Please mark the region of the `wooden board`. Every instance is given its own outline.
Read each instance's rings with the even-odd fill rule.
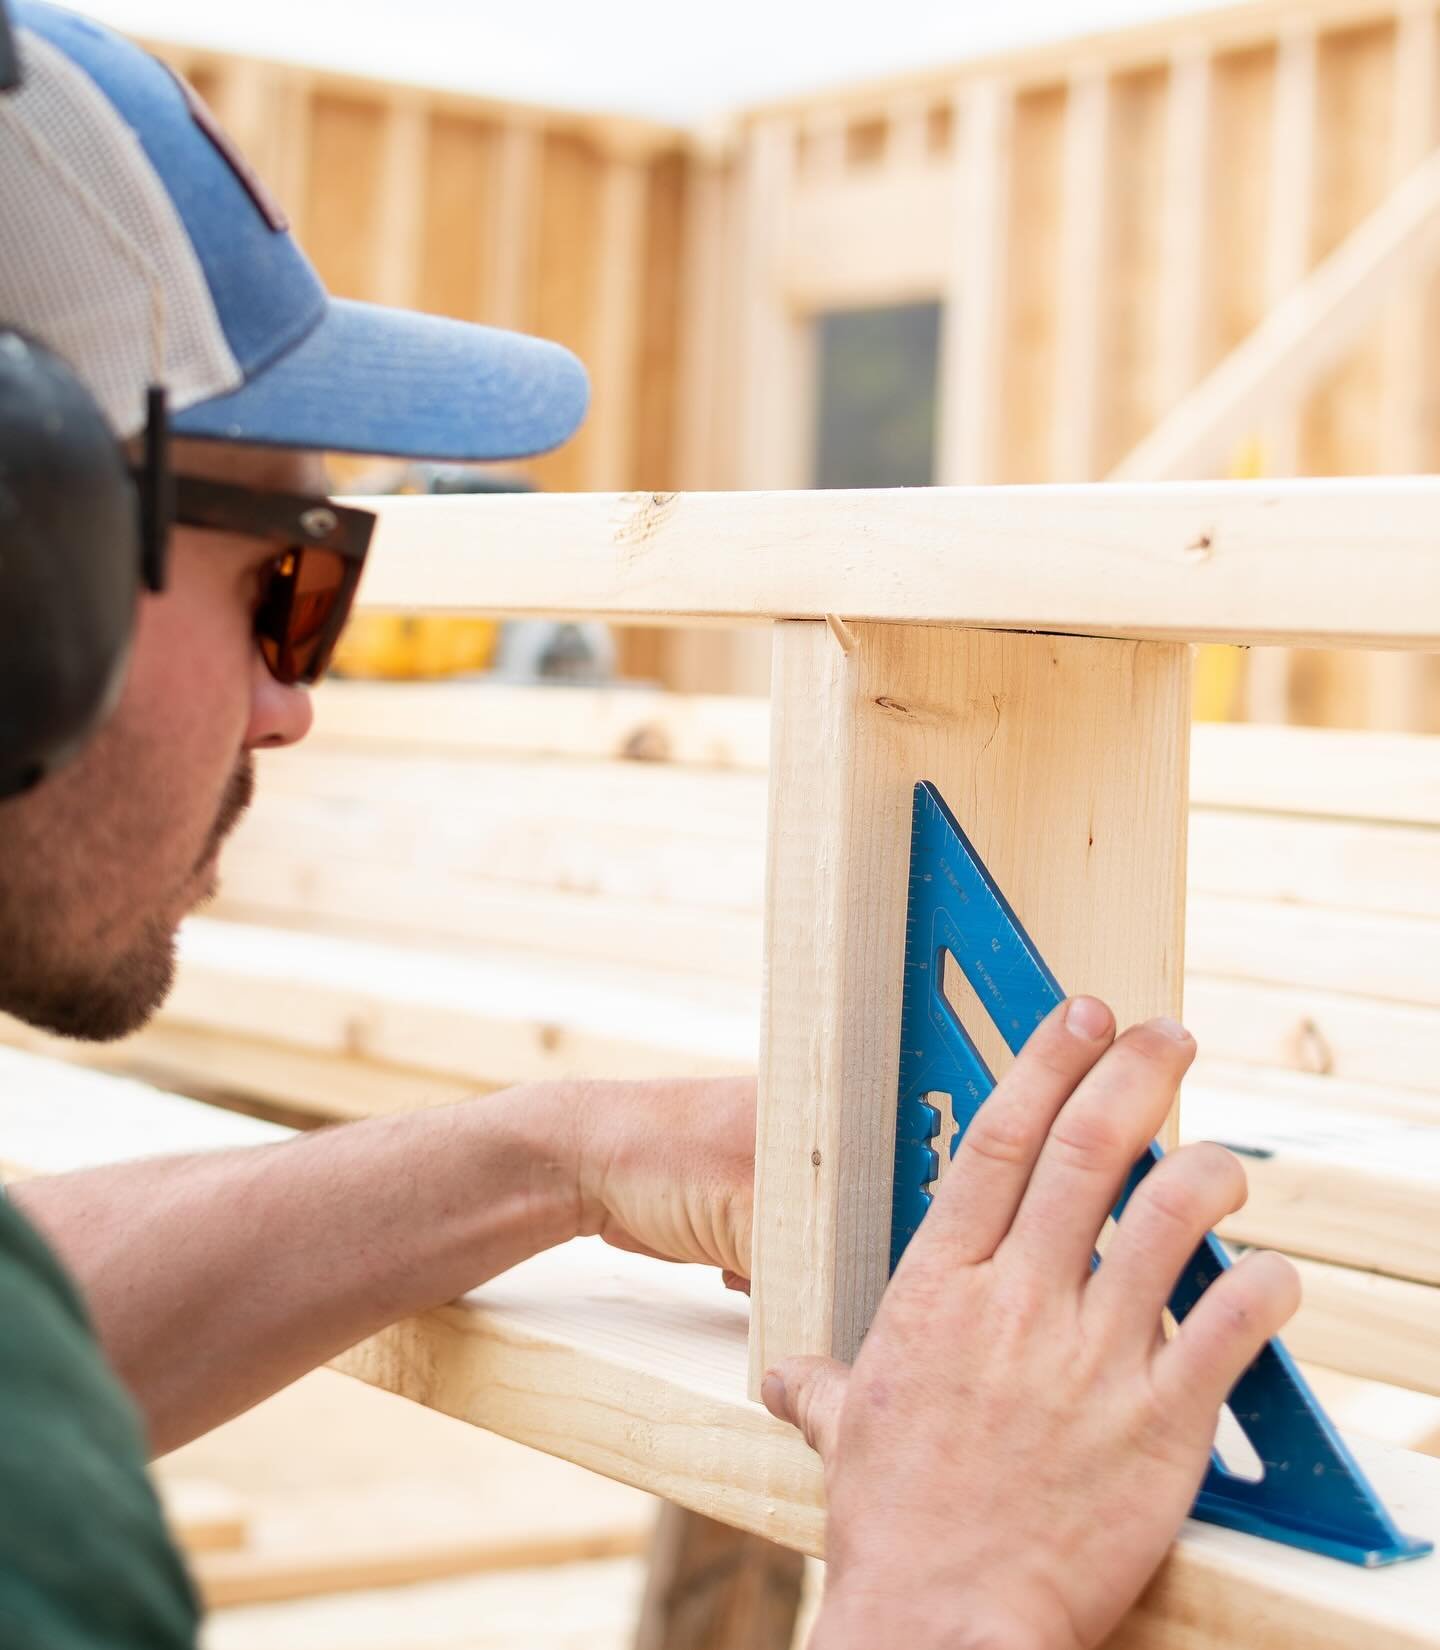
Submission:
[[[1312,1081],[1301,1100],[1239,1079],[1219,1086],[1203,1076],[1186,1082],[1181,1103],[1181,1138],[1216,1140],[1239,1153],[1249,1182],[1249,1201],[1219,1227],[1226,1240],[1267,1247],[1431,1284],[1440,1284],[1440,1224],[1433,1215],[1440,1200],[1440,1107],[1418,1103],[1407,1116],[1369,1106],[1355,1109],[1325,1099],[1325,1079]]]
[[[348,1591],[403,1587],[421,1579],[643,1552],[657,1508],[641,1493],[419,1408],[331,1371],[318,1369],[246,1413],[162,1459],[154,1469],[168,1508],[181,1508],[181,1532],[203,1595],[211,1609]],[[244,1510],[236,1539],[199,1548],[192,1533],[205,1506],[197,1490]]]
[[[1440,825],[1440,741],[1423,735],[1368,733],[1364,735],[1321,729],[1196,724],[1192,733],[1192,800],[1198,806],[1393,822],[1429,826]]]
[[[643,1560],[633,1557],[490,1573],[291,1602],[230,1607],[211,1614],[206,1623],[205,1650],[386,1650],[580,1650],[630,1650],[635,1612],[644,1584]]]
[[[648,1562],[646,1590],[635,1635],[634,1650],[728,1650],[743,1645],[746,1650],[790,1650],[795,1641],[805,1570],[802,1555],[678,1506],[662,1508]]]
[[[359,601],[373,608],[610,616],[637,620],[707,617],[730,622],[788,617],[947,623],[1140,638],[1325,641],[1338,645],[1435,646],[1440,605],[1440,480],[1389,477],[1381,480],[1016,489],[1001,487],[755,494],[676,494],[373,498],[350,501],[379,512],[380,525]]]
[[[1440,1367],[1434,1353],[1440,1337],[1440,1291],[1432,1286],[1308,1259],[1294,1258],[1303,1282],[1303,1302],[1299,1313],[1285,1332],[1286,1345],[1299,1357],[1354,1375],[1440,1395]]]
[[[794,624],[777,627],[764,1012],[758,1137],[752,1390],[775,1359],[800,1352],[853,1356],[887,1277],[890,1185],[910,818],[914,783],[935,782],[1063,983],[1107,997],[1123,1022],[1180,1009],[1188,651],[1170,647],[883,626],[855,626],[848,654],[824,625]],[[984,1020],[970,1027],[993,1069],[1002,1070],[994,1030]]]
[[[823,1538],[819,1462],[793,1431],[744,1398],[746,1305],[709,1274],[620,1253],[587,1238],[528,1262],[455,1305],[396,1326],[341,1357],[339,1367],[372,1383],[807,1551],[819,1552]],[[1145,1644],[1144,1634],[1183,1634],[1190,1650],[1237,1650],[1236,1622],[1244,1622],[1247,1645],[1264,1639],[1339,1647],[1355,1642],[1407,1650],[1440,1644],[1433,1570],[1419,1564],[1368,1572],[1208,1526],[1187,1524],[1176,1548],[1116,1644]],[[0,1051],[0,1155],[51,1172],[149,1151],[282,1138],[284,1131],[106,1079]],[[1440,1461],[1362,1446],[1359,1454],[1403,1528],[1440,1530]]]

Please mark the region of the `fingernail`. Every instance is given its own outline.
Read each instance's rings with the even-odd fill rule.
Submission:
[[[1149,1021],[1150,1027],[1161,1034],[1178,1043],[1187,1043],[1193,1040],[1187,1029],[1172,1017],[1160,1016]]]
[[[762,1401],[769,1412],[777,1418],[784,1419],[785,1388],[784,1383],[780,1376],[772,1371],[763,1376],[761,1391]]]
[[[1073,999],[1068,1006],[1065,1016],[1066,1027],[1075,1035],[1088,1041],[1098,1040],[1109,1028],[1109,1013],[1105,1006],[1095,998],[1081,996]]]

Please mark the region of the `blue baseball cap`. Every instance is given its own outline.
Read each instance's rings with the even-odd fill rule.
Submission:
[[[130,437],[143,426],[146,385],[166,385],[175,433],[190,437],[440,460],[493,460],[531,456],[560,444],[578,429],[588,404],[588,380],[579,360],[555,343],[485,326],[331,297],[289,232],[284,215],[192,89],[158,60],[106,27],[37,0],[22,0],[13,8],[23,84],[0,102],[0,320],[29,333],[61,354],[89,386],[118,436]]]

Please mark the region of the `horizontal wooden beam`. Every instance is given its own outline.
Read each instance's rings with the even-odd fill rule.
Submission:
[[[1221,1225],[1222,1237],[1248,1245],[1264,1246],[1433,1285],[1440,1284],[1440,1224],[1432,1217],[1440,1196],[1440,1107],[1419,1099],[1406,1116],[1398,1106],[1387,1112],[1368,1106],[1354,1109],[1324,1101],[1326,1079],[1315,1079],[1308,1092],[1287,1094],[1242,1081],[1213,1082],[1203,1074],[1186,1082],[1180,1110],[1182,1138],[1215,1140],[1241,1154],[1249,1183],[1249,1201]]]
[[[1435,1352],[1440,1343],[1440,1288],[1329,1263],[1293,1257],[1302,1277],[1303,1295],[1301,1310],[1286,1331],[1286,1344],[1296,1356],[1346,1373],[1440,1395],[1440,1361]]]
[[[382,521],[360,599],[372,608],[487,613],[593,615],[655,624],[697,618],[732,623],[790,617],[914,622],[1161,639],[1435,647],[1440,639],[1440,479],[1379,479],[1165,486],[1009,487],[832,492],[365,498],[351,501],[378,512]]]
[[[305,745],[306,755],[321,744],[417,754],[556,756],[595,760],[762,771],[767,767],[769,739],[768,704],[761,698],[695,695],[626,687],[596,689],[510,686],[486,682],[381,682],[329,679],[314,694],[315,723]]]
[[[745,1399],[746,1306],[702,1269],[669,1266],[583,1239],[521,1265],[454,1305],[398,1324],[336,1359],[335,1366],[375,1385],[806,1552],[824,1549],[820,1463],[794,1432]],[[1337,1646],[1363,1642],[1373,1650],[1422,1650],[1440,1645],[1433,1568],[1421,1563],[1367,1571],[1219,1528],[1188,1523],[1158,1576],[1112,1643],[1125,1648],[1183,1639],[1188,1650],[1231,1650],[1264,1642]],[[53,1173],[158,1151],[213,1148],[283,1138],[286,1131],[109,1078],[0,1049],[0,1155],[13,1173]],[[1353,1445],[1402,1527],[1424,1534],[1440,1530],[1440,1462],[1406,1452]]]
[[[1303,728],[1253,724],[1226,725],[1198,723],[1192,730],[1191,806],[1434,826],[1440,826],[1440,739],[1433,735]]]

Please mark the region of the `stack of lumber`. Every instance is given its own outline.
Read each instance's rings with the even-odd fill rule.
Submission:
[[[227,849],[220,899],[184,931],[178,989],[155,1025],[115,1048],[61,1050],[183,1091],[313,1122],[433,1103],[519,1081],[572,1074],[632,1076],[753,1070],[757,1051],[768,736],[764,702],[631,691],[334,682],[318,694],[315,734],[300,748],[264,755],[257,804]],[[1225,1235],[1285,1249],[1303,1262],[1308,1302],[1293,1334],[1299,1354],[1348,1372],[1440,1393],[1440,1253],[1421,1218],[1440,1190],[1440,972],[1440,739],[1203,724],[1194,732],[1186,1002],[1203,1056],[1183,1095],[1182,1132],[1225,1141],[1245,1154],[1253,1197]],[[6,1036],[31,1048],[55,1045],[15,1026]],[[1021,913],[1043,945],[1045,913]]]
[[[451,1306],[398,1325],[336,1360],[348,1372],[466,1420],[813,1553],[821,1546],[820,1466],[797,1434],[745,1399],[746,1305],[700,1269],[674,1267],[582,1240],[522,1265]],[[1425,1565],[1400,1565],[1374,1574],[1207,1526],[1187,1525],[1183,1539],[1116,1644],[1139,1645],[1205,1607],[1223,1583],[1228,1619],[1257,1622],[1262,1636],[1282,1618],[1294,1622],[1295,1642],[1349,1643],[1370,1632],[1378,1643],[1431,1643],[1409,1631],[1434,1605],[1433,1577]],[[0,1137],[10,1155],[36,1172],[55,1172],[151,1151],[242,1144],[280,1137],[276,1125],[35,1056],[0,1049]],[[1430,1531],[1440,1512],[1440,1465],[1417,1455],[1351,1441],[1402,1527]],[[412,1637],[386,1642],[371,1630],[394,1619],[374,1592],[354,1595],[356,1638],[318,1637],[283,1640],[318,1650],[391,1650],[395,1642],[454,1650],[515,1650],[514,1643],[430,1621]],[[212,1650],[258,1650],[263,1637],[212,1640]],[[522,1617],[531,1627],[538,1611],[532,1591]],[[434,1381],[437,1368],[462,1378]]]
[[[258,799],[229,849],[220,898],[184,931],[178,989],[154,1026],[114,1048],[79,1049],[7,1026],[8,1041],[141,1076],[162,1087],[308,1124],[425,1104],[532,1078],[753,1070],[757,1053],[766,816],[766,706],[628,691],[331,683],[318,694],[316,734],[299,749],[264,755]],[[1440,740],[1269,728],[1197,727],[1193,743],[1187,1013],[1204,1053],[1182,1097],[1182,1133],[1225,1141],[1245,1155],[1253,1197],[1224,1235],[1289,1251],[1305,1272],[1306,1303],[1289,1336],[1354,1432],[1416,1451],[1434,1447],[1440,1373],[1440,1252],[1427,1232],[1440,1177],[1440,1088],[1431,1052],[1440,1045],[1440,1003],[1430,962],[1440,951]],[[819,1476],[801,1442],[744,1400],[746,1307],[707,1278],[582,1243],[526,1264],[456,1306],[393,1329],[340,1361],[347,1371],[405,1393],[412,1372],[459,1359],[476,1375],[446,1392],[452,1414],[813,1553],[820,1543]],[[0,1107],[0,1158],[40,1170],[111,1157],[241,1137],[276,1125],[174,1100],[93,1075],[26,1062],[25,1098]],[[1365,1455],[1400,1521],[1427,1530],[1436,1491],[1419,1456]],[[1168,1573],[1163,1620],[1219,1566],[1235,1586],[1232,1547],[1202,1530]],[[1349,1605],[1299,1554],[1266,1571],[1263,1588],[1319,1589],[1329,1621]],[[1415,1573],[1383,1584],[1402,1620],[1414,1605]],[[201,1557],[202,1575],[238,1563],[233,1548]],[[1045,913],[1020,911],[1044,949]]]

